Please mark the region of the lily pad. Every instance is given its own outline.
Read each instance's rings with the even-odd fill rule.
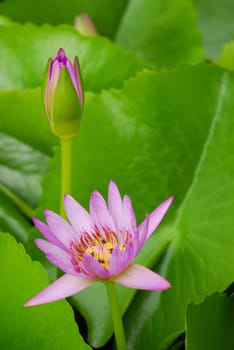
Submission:
[[[122,86],[124,80],[134,76],[136,72],[148,66],[148,65],[141,60],[137,54],[124,51],[119,45],[111,43],[107,38],[101,37],[82,37],[72,26],[66,25],[62,25],[55,27],[48,25],[44,25],[40,27],[30,24],[21,25],[17,24],[5,27],[0,25],[0,44],[1,48],[0,65],[0,89],[20,89],[40,87],[44,78],[46,64],[50,57],[54,57],[61,46],[64,49],[68,57],[72,59],[76,55],[79,57],[85,90],[97,92],[103,89]]]
[[[147,343],[149,348],[156,347],[167,349],[169,339],[171,343],[179,333],[183,332],[185,327],[184,318],[186,307],[191,302],[200,303],[207,294],[225,290],[234,281],[234,257],[232,248],[234,244],[234,237],[232,227],[234,226],[233,205],[234,188],[233,184],[234,162],[234,156],[232,151],[234,147],[234,140],[233,136],[234,130],[233,115],[234,103],[233,99],[234,89],[234,76],[232,72],[210,67],[213,73],[216,72],[216,94],[212,95],[211,89],[213,85],[207,75],[205,87],[210,86],[199,100],[203,107],[197,115],[197,121],[200,120],[200,125],[202,129],[207,118],[212,117],[209,129],[189,187],[184,195],[184,199],[179,208],[175,222],[169,229],[175,233],[174,238],[162,263],[161,271],[171,283],[171,289],[162,293],[149,293],[146,297],[134,301],[134,312],[131,308],[125,320],[129,344],[129,349],[141,349],[143,345]],[[203,105],[206,100],[208,109]],[[188,114],[190,123],[192,123],[190,114]],[[133,328],[131,320],[135,320]]]
[[[234,339],[233,335],[234,325],[234,298],[233,294],[229,299],[226,295],[216,293],[206,298],[201,304],[190,304],[187,309],[186,316],[186,350],[204,350],[209,349],[216,350],[225,349],[230,350],[234,348]]]
[[[1,349],[17,350],[32,349],[54,350],[59,348],[87,350],[90,348],[83,340],[79,333],[74,317],[73,311],[70,306],[66,301],[60,301],[55,303],[33,308],[25,308],[23,305],[28,299],[48,284],[48,279],[42,266],[37,262],[32,262],[21,244],[17,244],[15,240],[8,234],[0,234],[0,244],[1,284],[0,306],[1,310],[0,319],[0,331],[1,335],[0,340],[0,345]]]
[[[76,16],[84,12],[88,13],[97,27],[100,33],[112,37],[115,33],[122,15],[129,0],[120,0],[113,2],[111,6],[110,5],[109,0],[70,0],[64,7],[64,1],[60,0],[40,0],[35,10],[35,4],[29,0],[22,0],[19,2],[16,0],[4,0],[4,2],[0,2],[0,13],[12,18],[16,21],[25,23],[26,22],[33,22],[38,24],[49,23],[54,24],[67,23],[73,24],[75,16]]]
[[[139,53],[143,59],[151,62],[157,67],[170,67],[181,61],[187,61],[196,63],[201,61],[204,57],[204,52],[201,43],[201,36],[198,30],[196,20],[196,14],[190,1],[178,0],[146,0],[130,0],[117,32],[116,39],[125,49],[130,49]]]
[[[233,18],[234,4],[232,0],[193,0],[193,2],[198,14],[198,26],[202,33],[202,39],[203,45],[206,51],[208,58],[217,60],[220,54],[225,43],[229,42],[233,38],[234,34],[234,27]]]

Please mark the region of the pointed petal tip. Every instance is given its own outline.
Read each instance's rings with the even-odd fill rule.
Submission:
[[[163,279],[160,290],[166,290],[170,288],[171,288],[171,286],[170,282],[169,282],[163,278]]]
[[[77,69],[78,74],[79,72],[79,60],[78,56],[75,56],[74,59],[74,65]]]
[[[121,199],[121,198],[118,186],[117,186],[116,182],[111,179],[108,186],[108,195],[110,201],[111,197],[113,197],[113,201]],[[122,203],[122,200],[121,201]]]
[[[35,217],[32,217],[32,221],[35,226],[36,226],[36,225],[38,221],[39,220]]]
[[[51,58],[49,58],[47,62],[47,64],[46,68],[48,77],[47,80],[47,82],[49,78],[50,80],[51,73],[50,75],[51,71],[51,68],[53,64],[53,59]]]
[[[169,288],[170,288],[170,283],[168,281],[158,274],[141,265],[135,264],[130,264],[128,268],[115,278],[115,282],[123,285],[127,287],[132,288],[146,290],[165,290]]]
[[[32,298],[23,304],[24,307],[33,307],[38,306],[49,303],[54,301],[58,301],[56,300],[42,301],[38,300],[37,296],[36,296]]]
[[[174,199],[174,195],[172,195],[169,197],[160,204],[158,208],[163,207],[168,209],[173,201]]]
[[[116,183],[113,179],[110,179],[109,184],[109,186],[114,186],[118,188],[117,184]]]
[[[95,190],[91,193],[90,200],[90,210],[93,205],[95,207],[98,202],[99,204],[99,199],[104,200],[104,199],[100,193],[96,190]]]
[[[26,302],[22,305],[25,307],[30,307],[31,306],[29,301]]]
[[[44,215],[47,222],[48,222],[48,218],[50,217],[51,213],[52,212],[48,209],[45,209],[44,211]]]
[[[45,208],[44,213],[46,219],[46,221],[48,217],[55,215],[58,215],[56,213],[51,210],[47,209],[46,210]]]
[[[174,199],[174,195],[171,195],[169,198],[164,201],[161,205],[166,208],[166,211],[168,210]],[[166,214],[166,212],[164,213]]]
[[[36,217],[33,217],[32,220],[33,223],[38,229],[40,232],[40,228],[39,228],[42,222],[43,225],[45,223]]]
[[[171,203],[174,199],[174,195],[172,195],[166,200]]]
[[[35,217],[34,218],[33,216],[32,221],[34,225],[37,229],[42,235],[47,236],[48,228],[47,224]]]
[[[65,193],[64,196],[64,203],[65,209],[68,204],[68,206],[72,203],[77,202],[77,201],[74,197],[67,193]]]
[[[65,202],[66,201],[70,199],[70,198],[74,199],[72,196],[67,193],[64,193],[63,199],[64,197],[64,204]]]
[[[159,207],[164,207],[165,209],[165,215],[167,210],[168,210],[174,199],[174,195],[172,195],[168,198],[162,203],[161,204]]]
[[[133,206],[132,208],[132,203],[129,195],[125,194],[123,197],[123,203],[124,209],[126,209],[130,211],[131,213],[133,212],[134,214]]]
[[[51,67],[53,64],[53,58],[50,57],[47,62],[47,69],[49,72]]]
[[[68,274],[65,274],[58,279],[25,303],[24,306],[29,307],[38,305],[45,304],[52,302],[69,297],[79,292],[94,283],[94,281],[81,277]]]
[[[64,55],[65,55],[65,52],[63,48],[59,48],[58,53],[57,51],[57,56]]]
[[[43,242],[47,242],[49,241],[40,238],[36,238],[35,240],[34,238],[34,242],[37,247],[41,250],[43,251],[43,249],[41,249],[41,246],[45,243]]]
[[[109,183],[108,190],[108,208],[113,219],[115,223],[116,228],[119,230],[122,225],[122,213],[123,205],[122,200],[117,184],[111,179]]]
[[[96,190],[95,190],[91,193],[91,197],[96,196],[100,196],[101,194]]]
[[[40,238],[36,238],[35,240],[34,238],[34,243],[37,245],[38,240],[40,240]]]
[[[42,302],[44,301],[39,299],[41,298],[38,298],[39,294],[40,294],[43,292],[39,293],[30,299],[26,301],[23,305],[25,307],[32,307],[41,305],[47,303],[51,302],[50,301]]]
[[[29,300],[22,305],[25,307],[31,307],[36,306],[39,304],[35,304],[31,298],[30,300]]]
[[[157,216],[160,211],[161,211],[162,218],[163,218],[169,208],[171,204],[174,199],[174,196],[173,195],[171,196],[165,200],[158,206],[154,212],[156,213],[157,211]],[[159,215],[160,217],[160,214]]]
[[[70,204],[73,199],[73,197],[72,197],[67,193],[65,193],[63,197],[64,208],[66,212],[68,218],[68,211],[67,213],[68,209],[66,208],[68,208]]]
[[[149,223],[148,234],[147,232],[146,240],[149,238],[156,229],[166,214],[174,198],[173,194],[172,196],[171,196],[163,202],[150,214]],[[145,222],[143,221],[138,227],[139,231],[142,231],[142,228]]]
[[[46,215],[50,213],[50,210],[48,209],[44,209],[44,214],[46,218]]]

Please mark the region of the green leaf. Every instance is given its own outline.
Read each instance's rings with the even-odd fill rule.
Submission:
[[[117,41],[122,44],[124,48],[133,50],[139,52],[142,57],[151,62],[158,67],[170,67],[181,61],[198,62],[204,58],[204,53],[200,41],[200,36],[196,24],[196,17],[192,5],[189,1],[179,0],[170,0],[165,2],[164,0],[130,0],[127,8],[125,12],[116,36]]]
[[[230,350],[234,348],[234,339],[233,335],[234,325],[234,298],[233,294],[229,299],[224,295],[216,293],[206,298],[202,303],[197,305],[193,304],[188,305],[186,316],[186,350],[205,350],[209,349],[216,350],[225,349]]]
[[[35,207],[37,204],[38,198],[41,192],[40,180],[42,176],[47,170],[47,158],[44,154],[30,146],[14,138],[0,132],[1,143],[0,146],[0,169],[1,183],[10,189],[15,192],[15,194],[21,197],[31,205]]]
[[[72,193],[84,206],[88,208],[88,200],[91,192],[95,189],[106,195],[108,182],[111,178],[115,180],[119,186],[122,194],[128,193],[132,199],[139,223],[144,219],[146,213],[152,211],[160,202],[171,194],[175,194],[175,201],[163,223],[171,223],[176,210],[181,204],[193,180],[194,174],[208,136],[216,109],[216,100],[223,88],[223,76],[228,73],[214,66],[203,64],[196,67],[188,65],[178,66],[174,71],[150,72],[139,73],[137,77],[126,82],[122,90],[105,91],[91,100],[84,113],[82,127],[78,137],[74,139],[73,148],[73,179]],[[88,289],[77,295],[76,299],[83,313],[88,321],[90,342],[99,346],[105,343],[110,335],[109,315],[105,312],[98,312],[97,322],[96,299],[102,305],[106,305],[104,292],[98,287],[94,287],[92,291]],[[59,208],[60,158],[60,153],[58,149],[50,165],[51,172],[44,178],[40,210],[38,216],[43,217],[42,212],[45,207],[58,212]],[[157,242],[152,246],[152,251],[142,254],[142,261],[150,266],[155,259],[157,246]],[[123,313],[133,296],[133,292],[122,289],[126,295],[119,289]],[[138,331],[136,326],[145,320],[143,315],[138,315],[135,319],[131,318],[129,323]],[[170,226],[165,237],[175,235],[178,241],[179,234],[174,226]],[[131,336],[129,331],[130,342],[136,336],[136,332]],[[168,305],[173,303],[174,297],[171,295]],[[169,326],[164,324],[165,329],[170,333]],[[229,96],[229,91],[224,90],[223,94]],[[186,285],[190,294],[191,286]],[[179,326],[179,332],[183,327],[183,323]],[[35,250],[31,254],[38,256]],[[169,274],[168,279],[174,282]],[[155,310],[152,304],[150,310]],[[159,291],[154,294],[160,296]],[[179,312],[179,321],[182,316]],[[234,77],[230,74],[230,80]],[[158,337],[163,335],[159,332]],[[178,312],[173,309],[174,314]]]
[[[43,111],[42,106],[40,88],[33,91],[28,90],[23,92],[13,91],[4,91],[0,92],[0,113],[1,117],[0,124],[1,135],[0,152],[0,191],[2,185],[12,192],[16,196],[25,201],[30,206],[35,208],[38,203],[38,199],[41,193],[41,178],[48,169],[48,156],[52,154],[52,145],[58,141],[51,133],[47,119]],[[12,232],[17,239],[24,243],[27,243],[27,232],[31,226],[29,221],[14,207],[12,202],[8,200],[5,196],[1,195],[0,206],[0,230]]]
[[[234,34],[233,11],[234,13],[234,2],[229,0],[192,0],[195,6],[198,13],[198,24],[200,29],[202,33],[202,39],[204,47],[207,53],[208,58],[214,59],[218,59],[221,51],[224,44],[232,39]]]
[[[159,203],[172,194],[176,195],[174,209],[180,204],[189,185],[204,145],[213,115],[210,111],[210,99],[215,100],[220,82],[220,77],[222,70],[204,64],[197,67],[182,65],[172,72],[141,72],[137,77],[126,82],[122,90],[105,91],[94,97],[84,111],[81,129],[78,136],[73,141],[73,177],[72,192],[87,208],[90,195],[94,188],[106,195],[108,182],[111,178],[117,182],[122,193],[127,193],[131,196],[139,221],[144,219],[145,212],[149,212]],[[56,197],[59,198],[60,168],[60,150],[56,148],[54,160],[50,164],[51,172],[44,180],[44,191],[41,206],[45,204],[52,209],[58,210],[59,206]],[[201,102],[203,107],[210,112],[202,122],[202,128],[199,119],[201,104],[194,104],[194,99],[203,96],[207,89],[205,84],[209,78],[210,97]],[[49,192],[53,187],[53,196]]]
[[[1,284],[0,305],[1,312],[0,317],[0,345],[1,349],[17,350],[34,349],[53,350],[61,348],[65,349],[89,349],[79,334],[74,318],[73,311],[66,301],[61,301],[33,308],[26,308],[22,306],[28,299],[38,292],[48,284],[48,280],[45,272],[39,263],[32,262],[30,258],[26,254],[22,245],[18,245],[11,236],[4,234],[0,234],[0,246]]]
[[[10,18],[0,15],[0,25],[3,26],[8,26],[12,24],[14,24],[14,23]]]
[[[4,232],[8,232],[10,228],[14,234],[14,237],[18,240],[16,241],[22,242],[25,246],[28,242],[28,233],[31,227],[30,223],[19,211],[5,195],[0,192],[0,230]]]
[[[129,0],[121,0],[115,1],[110,5],[109,0],[70,0],[64,6],[64,1],[60,0],[40,0],[35,11],[35,3],[29,0],[22,0],[19,2],[16,0],[4,0],[4,2],[0,3],[0,12],[5,15],[10,17],[19,22],[34,22],[39,24],[48,23],[57,24],[64,23],[68,23],[72,24],[76,16],[83,12],[87,12],[97,27],[99,32],[112,37],[115,33],[122,15]]]
[[[49,26],[37,27],[31,24],[23,26],[14,24],[11,28],[0,27],[1,56],[0,61],[0,86],[4,88],[23,88],[40,85],[44,75],[45,65],[48,57],[55,54],[60,45],[67,49],[67,53],[73,56],[80,50],[84,65],[83,74],[87,83],[86,88],[97,90],[111,86],[120,86],[123,80],[133,75],[145,65],[135,54],[126,53],[117,46],[110,43],[106,38],[82,38],[73,28],[66,26],[55,28]],[[0,166],[1,183],[11,189],[13,193],[33,206],[37,205],[40,192],[40,179],[47,169],[47,155],[52,155],[52,145],[58,142],[51,134],[47,119],[42,108],[43,104],[39,89],[32,91],[19,92],[7,91],[0,93],[0,110],[1,114],[0,131],[3,135],[1,147]],[[7,219],[1,229],[15,232],[15,227],[8,226]],[[4,201],[0,205],[5,213]]]
[[[194,103],[200,104],[200,110],[197,114],[197,122],[202,130],[207,119],[212,119],[200,157],[193,175],[190,181],[190,186],[178,211],[177,219],[170,229],[175,235],[172,243],[163,262],[161,271],[171,283],[172,288],[166,292],[158,293],[150,293],[143,300],[134,300],[134,313],[130,314],[131,310],[126,318],[127,333],[129,341],[129,349],[141,349],[146,342],[149,348],[156,347],[163,350],[169,338],[173,341],[177,334],[184,331],[184,315],[187,304],[191,302],[200,302],[208,294],[225,290],[233,280],[234,255],[231,248],[234,244],[234,237],[232,228],[234,224],[233,209],[234,185],[233,181],[234,163],[234,156],[233,152],[234,144],[234,126],[233,119],[234,101],[232,97],[234,93],[234,76],[232,72],[222,71],[212,66],[211,71],[216,72],[216,78],[207,75],[204,89],[203,96],[194,95]],[[183,90],[184,96],[193,92],[193,87],[189,86],[190,91]],[[188,128],[193,128],[193,122],[188,112],[189,124]],[[194,77],[195,86],[200,79]],[[212,88],[216,85],[215,94]],[[133,325],[132,319],[137,320]],[[194,131],[195,136],[198,132]]]
[[[124,80],[135,75],[138,70],[142,70],[146,65],[136,54],[124,51],[116,44],[112,44],[108,39],[101,37],[94,37],[90,38],[82,37],[73,27],[66,25],[55,27],[44,25],[40,27],[31,24],[23,25],[14,25],[7,27],[0,27],[0,44],[1,48],[0,65],[0,88],[5,89],[20,89],[36,87],[42,84],[47,62],[50,57],[54,57],[60,47],[64,48],[68,57],[72,60],[75,55],[79,56],[84,85],[85,90],[90,90],[96,92],[113,87],[121,87]]]
[[[0,116],[1,114],[0,127],[1,133],[13,138],[18,141],[31,146],[35,149],[47,155],[52,155],[52,148],[54,144],[58,144],[58,141],[56,137],[52,135],[47,118],[44,112],[41,94],[41,89],[39,88],[33,90],[17,91],[0,91]],[[19,152],[19,158],[21,153]]]
[[[222,67],[229,69],[234,70],[234,41],[232,41],[224,45],[224,47],[218,62]]]

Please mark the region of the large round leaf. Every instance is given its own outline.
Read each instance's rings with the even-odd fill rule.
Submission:
[[[201,44],[200,34],[197,29],[195,12],[190,1],[180,0],[130,0],[118,30],[116,38],[118,42],[122,44],[124,48],[134,50],[140,53],[143,58],[150,61],[157,67],[165,67],[172,66],[181,61],[200,62],[204,57],[204,53]]]
[[[207,53],[208,58],[215,59],[219,57],[221,51],[224,44],[232,39],[234,34],[234,27],[233,18],[234,4],[232,0],[192,0],[198,13],[198,24],[200,29],[202,33],[202,39],[204,47]]]
[[[111,7],[109,0],[70,0],[65,5],[63,0],[40,0],[35,9],[35,3],[29,0],[22,0],[19,2],[16,0],[4,0],[4,2],[0,2],[0,11],[1,13],[10,17],[19,22],[34,22],[39,24],[48,23],[57,24],[64,23],[68,23],[72,24],[76,16],[86,11],[91,17],[97,27],[99,32],[105,35],[113,36],[116,31],[123,12],[128,1],[129,0],[119,0],[111,3]]]
[[[75,54],[79,57],[84,83],[85,90],[89,90],[97,92],[103,89],[114,87],[120,87],[125,79],[135,75],[137,71],[143,69],[146,65],[135,53],[126,52],[116,44],[111,43],[108,39],[101,37],[84,38],[72,27],[67,25],[63,25],[56,27],[45,25],[38,27],[32,24],[20,25],[16,24],[8,27],[0,27],[0,44],[1,48],[0,65],[0,88],[5,89],[14,88],[21,89],[40,86],[44,78],[45,68],[49,57],[54,57],[61,46],[65,50],[67,55],[72,61]]]
[[[10,235],[0,234],[0,254],[1,276],[0,285],[1,289],[0,300],[0,307],[1,311],[0,316],[0,345],[1,349],[17,350],[34,349],[52,350],[63,349],[73,349],[88,350],[89,348],[84,342],[78,331],[73,312],[71,308],[66,301],[61,301],[33,308],[25,308],[23,305],[28,299],[47,285],[48,281],[46,274],[42,267],[39,263],[32,262],[29,256],[27,256],[22,245],[17,244]]]
[[[27,239],[28,231],[31,226],[30,221],[25,218],[24,213],[20,213],[13,204],[12,200],[9,200],[5,197],[8,191],[21,200],[25,201],[31,207],[36,207],[41,193],[41,178],[48,169],[48,156],[52,154],[52,145],[59,141],[52,135],[47,121],[43,111],[41,99],[41,93],[40,89],[22,91],[5,91],[0,93],[0,112],[1,116],[0,123],[1,136],[0,149],[0,189],[5,195],[0,202],[0,230],[12,232],[16,238],[22,242],[26,243]]]
[[[200,110],[197,114],[197,121],[203,129],[207,119],[211,116],[212,120],[193,176],[190,181],[190,185],[179,208],[176,221],[170,228],[174,233],[174,238],[162,266],[162,272],[171,283],[173,287],[168,291],[160,294],[150,293],[146,297],[134,301],[134,309],[130,310],[125,322],[128,329],[129,349],[141,349],[146,342],[150,348],[158,346],[162,349],[166,349],[169,341],[172,342],[175,337],[184,330],[184,317],[186,305],[192,301],[198,303],[208,294],[218,291],[223,291],[234,281],[234,257],[233,253],[234,241],[233,229],[234,225],[234,218],[233,214],[234,206],[233,200],[234,192],[233,180],[234,168],[234,121],[233,116],[234,102],[233,98],[234,90],[234,76],[232,72],[222,71],[214,67],[211,71],[218,73],[213,81],[207,76],[204,88],[208,90],[196,102],[202,104]],[[215,82],[216,92],[212,95],[212,87]],[[205,106],[205,101],[209,101],[207,105],[207,110]],[[190,123],[192,118],[188,113]],[[133,325],[131,320],[137,320]],[[194,135],[198,136],[194,129]],[[194,84],[199,80],[195,79]]]
[[[206,350],[208,349],[217,350],[223,349],[230,350],[234,349],[234,339],[233,335],[234,325],[234,297],[233,295],[228,299],[226,295],[216,293],[206,298],[202,303],[196,305],[192,304],[188,305],[186,316],[186,350]]]

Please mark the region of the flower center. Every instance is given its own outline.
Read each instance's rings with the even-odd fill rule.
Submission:
[[[114,248],[118,247],[121,252],[124,252],[126,248],[126,244],[130,236],[127,231],[120,232],[118,235],[114,232],[106,228],[103,228],[101,233],[96,227],[95,232],[91,233],[86,232],[81,236],[79,241],[75,242],[71,242],[71,249],[72,257],[71,261],[76,271],[81,272],[82,268],[80,266],[84,254],[87,254],[91,256],[100,263],[103,267],[108,268],[110,259]]]

